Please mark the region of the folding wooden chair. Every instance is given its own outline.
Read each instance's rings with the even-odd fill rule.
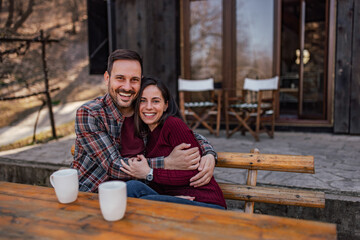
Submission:
[[[242,97],[232,97],[229,89],[225,94],[225,103],[226,129],[227,137],[229,137],[237,131],[241,130],[242,134],[245,134],[245,131],[249,131],[256,141],[259,141],[259,133],[265,130],[272,139],[274,135],[276,104],[276,100],[278,85],[278,76],[268,79],[261,79],[263,80],[255,79],[245,78]],[[230,133],[230,118],[235,118],[238,124]],[[270,129],[266,128],[264,125],[265,122],[270,122]],[[267,95],[264,94],[266,91]]]
[[[201,80],[194,80],[178,78],[178,86],[180,102],[180,109],[183,117],[192,130],[194,130],[201,124],[209,130],[211,134],[219,135],[220,124],[221,110],[221,100],[222,96],[221,91],[214,88],[214,79],[212,78]],[[216,129],[213,128],[213,123],[211,122],[216,122]],[[209,119],[214,117],[216,121],[209,121],[214,119]],[[194,101],[193,100],[197,97],[199,98]]]

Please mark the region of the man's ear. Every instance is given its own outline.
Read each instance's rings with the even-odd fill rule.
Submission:
[[[108,86],[110,78],[110,76],[106,70],[104,74],[104,79],[106,86]]]

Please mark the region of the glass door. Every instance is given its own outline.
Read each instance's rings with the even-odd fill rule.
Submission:
[[[277,123],[306,124],[331,124],[333,69],[327,67],[334,61],[335,11],[335,0],[180,0],[181,10],[181,68],[182,76],[186,78],[201,78],[214,77],[217,87],[225,89],[237,89],[236,95],[240,95],[245,77],[256,78],[268,78],[276,75],[280,76],[277,116]]]
[[[327,75],[326,53],[327,45],[327,31],[326,27],[327,21],[326,16],[327,0],[282,0],[281,45],[281,67],[279,103],[280,105],[280,117],[287,119],[326,119]]]
[[[236,0],[236,87],[239,91],[243,88],[244,80],[247,77],[255,79],[273,78],[273,68],[274,24],[274,0]]]
[[[190,49],[190,75],[192,79],[203,79],[213,77],[215,82],[219,84],[222,82],[222,0],[218,0],[206,1],[202,0],[200,1],[190,1],[190,27],[189,31]]]

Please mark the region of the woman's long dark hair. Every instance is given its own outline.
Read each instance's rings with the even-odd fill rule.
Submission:
[[[139,111],[140,105],[141,97],[145,88],[151,85],[155,85],[160,91],[164,99],[165,103],[168,103],[168,107],[159,120],[159,126],[161,127],[169,116],[177,117],[183,120],[179,109],[176,102],[163,82],[153,77],[143,77],[141,81],[142,81],[141,87],[139,91],[138,97],[135,102],[134,114],[135,132],[137,136],[142,137],[146,136],[149,131],[148,125],[144,123],[140,117],[140,109]]]

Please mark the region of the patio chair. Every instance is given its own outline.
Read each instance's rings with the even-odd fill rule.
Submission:
[[[178,78],[179,102],[181,113],[184,119],[192,130],[194,130],[201,125],[205,127],[209,130],[211,134],[219,135],[220,124],[221,110],[221,97],[222,99],[221,90],[214,89],[214,79],[210,78],[202,80],[194,80]],[[216,126],[214,129],[214,125]]]
[[[276,104],[276,100],[278,85],[278,76],[268,79],[255,79],[245,78],[243,90],[241,97],[233,97],[230,90],[225,91],[225,106],[226,128],[226,133],[228,138],[237,131],[241,131],[244,136],[245,131],[249,131],[256,141],[259,141],[259,134],[265,131],[272,139],[274,136]],[[230,118],[236,121],[237,125],[234,129],[230,130]],[[265,125],[265,123],[270,123],[270,130]]]

